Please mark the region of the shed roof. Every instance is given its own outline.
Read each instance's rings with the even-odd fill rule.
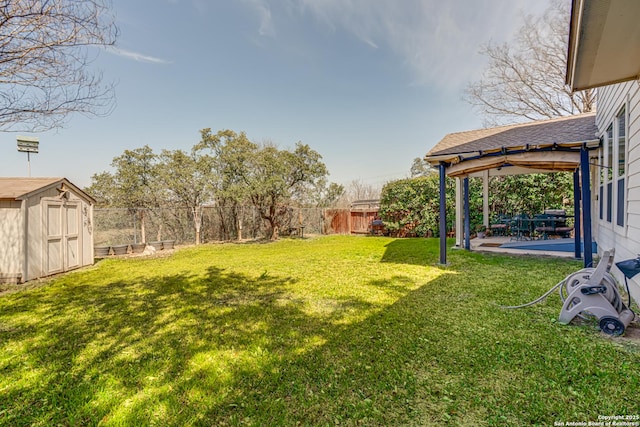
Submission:
[[[60,185],[62,188],[62,185],[72,189],[77,193],[93,203],[95,203],[95,199],[70,182],[65,178],[58,177],[44,178],[32,178],[10,177],[0,177],[0,199],[19,200],[27,198],[32,194],[47,188]]]

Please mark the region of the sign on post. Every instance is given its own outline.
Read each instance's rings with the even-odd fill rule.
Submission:
[[[37,137],[33,137],[17,136],[17,147],[19,152],[38,153],[39,140]]]
[[[31,177],[30,158],[30,153],[38,153],[39,139],[35,137],[17,136],[17,148],[19,152],[27,152],[28,168],[28,176]]]

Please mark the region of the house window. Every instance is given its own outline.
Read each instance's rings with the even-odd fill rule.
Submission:
[[[604,137],[600,137],[600,148],[598,158],[599,179],[598,182],[599,192],[598,196],[599,210],[599,219],[603,221],[604,215],[604,192],[605,174],[606,168],[604,164],[604,148],[605,146]]]
[[[606,132],[606,156],[607,160],[605,164],[606,168],[606,221],[611,223],[612,219],[613,176],[613,123],[608,128]]]
[[[617,168],[616,178],[617,182],[616,201],[616,222],[618,226],[625,226],[625,187],[626,165],[626,115],[625,108],[623,108],[616,118],[617,124],[617,139],[618,143],[617,148]]]

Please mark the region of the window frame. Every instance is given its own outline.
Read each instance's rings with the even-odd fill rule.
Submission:
[[[615,157],[613,152],[615,145],[613,144],[615,131],[614,122],[612,121],[607,128],[604,135],[605,144],[604,157],[604,165],[605,169],[604,174],[604,198],[605,216],[604,220],[609,224],[613,224],[613,206],[614,194],[613,181],[614,183],[613,160]]]
[[[605,205],[604,196],[605,178],[606,168],[604,163],[605,161],[605,156],[604,152],[605,148],[605,138],[603,134],[600,138],[600,148],[598,151],[598,159],[597,164],[598,172],[597,176],[598,200],[598,204],[599,220],[604,221],[605,213]]]
[[[624,234],[628,225],[627,214],[627,209],[628,199],[626,183],[628,179],[629,143],[629,123],[628,106],[626,102],[618,111],[613,121],[614,125],[614,164],[612,169],[615,190],[614,203],[614,211],[612,223],[617,231]],[[622,154],[624,163],[620,169],[621,153]],[[623,144],[620,144],[621,135],[624,139]],[[622,128],[620,124],[621,120],[623,121]],[[624,131],[624,135],[620,134]]]

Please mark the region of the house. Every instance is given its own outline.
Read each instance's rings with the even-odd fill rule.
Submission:
[[[600,141],[599,147],[592,158],[593,219],[592,226],[599,250],[615,249],[616,261],[636,258],[640,252],[640,15],[640,2],[633,0],[604,1],[600,0],[573,0],[570,27],[566,82],[573,91],[597,88],[596,134]],[[636,301],[640,301],[640,276],[629,279],[630,291]],[[615,268],[611,271],[620,280],[624,280],[621,272]]]
[[[0,178],[0,282],[19,283],[93,264],[93,211],[94,199],[64,178]]]
[[[599,252],[614,248],[617,261],[637,258],[640,251],[640,0],[573,0],[570,27],[566,82],[573,91],[597,88],[598,113],[446,135],[424,158],[440,170],[441,190],[441,263],[446,263],[444,176],[456,177],[456,245],[469,247],[468,223],[462,224],[469,216],[463,209],[468,209],[468,177],[481,176],[486,182],[491,175],[574,170],[575,244],[576,258],[580,257],[580,235],[586,241],[595,240]],[[640,302],[640,274],[629,280],[631,296]],[[584,245],[585,268],[591,266],[591,245]],[[485,183],[484,224],[488,225],[487,187]],[[625,279],[622,274],[614,265],[612,272],[620,282]]]

